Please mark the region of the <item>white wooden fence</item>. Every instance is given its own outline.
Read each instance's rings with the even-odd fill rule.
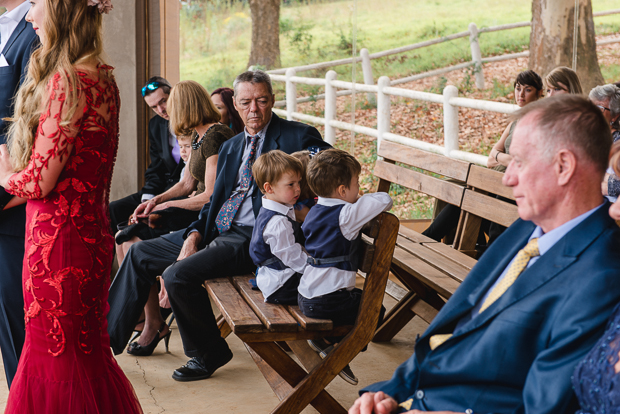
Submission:
[[[478,88],[484,88],[483,63],[499,61],[528,56],[530,51],[486,58],[482,58],[478,41],[480,33],[497,31],[529,26],[530,21],[478,29],[474,23],[470,23],[468,31],[369,55],[368,50],[362,49],[359,57],[269,71],[272,81],[286,83],[286,100],[277,102],[275,107],[283,107],[287,109],[274,109],[275,113],[290,120],[297,120],[325,126],[324,139],[331,144],[335,143],[335,129],[347,130],[377,138],[377,147],[383,139],[485,166],[488,157],[459,150],[458,137],[459,131],[458,108],[462,107],[508,114],[518,109],[517,105],[458,97],[458,89],[451,85],[445,87],[442,94],[437,94],[410,90],[396,87],[396,85],[473,66]],[[472,61],[392,81],[386,76],[381,76],[375,86],[370,61],[374,59],[425,47],[467,36],[470,37]],[[434,103],[443,105],[444,146],[442,146],[391,133],[390,128],[391,123],[390,116],[391,96],[395,96]],[[336,120],[336,97],[357,92],[364,92],[377,97],[377,129]],[[323,78],[298,77],[298,72],[347,64],[354,62],[362,62],[365,83],[354,83],[337,80],[337,73],[331,69]],[[326,99],[323,118],[297,112],[297,103]],[[320,95],[297,98],[297,84],[324,86],[326,92]],[[594,13],[594,16],[620,14],[620,9]],[[620,42],[620,37],[600,42],[597,44],[606,44]]]

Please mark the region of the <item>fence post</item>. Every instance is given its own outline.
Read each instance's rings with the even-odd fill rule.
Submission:
[[[472,60],[475,64],[474,67],[475,81],[477,89],[484,89],[485,81],[482,66],[482,60],[480,47],[479,40],[479,32],[476,24],[472,22],[469,24],[470,38],[470,46],[471,50]]]
[[[368,49],[364,48],[360,50],[360,54],[362,61],[362,67],[364,82],[367,85],[374,85],[374,79],[372,69],[371,62]],[[369,103],[374,106],[376,103],[376,99],[374,93],[367,93],[367,98]]]
[[[288,68],[286,71],[286,102],[287,120],[292,121],[293,119],[293,113],[297,111],[296,84],[291,81],[291,77],[296,76],[296,70],[293,68]]]
[[[335,119],[336,111],[336,88],[330,83],[337,78],[337,73],[333,70],[331,70],[326,73],[325,80],[326,78],[325,93],[325,106],[324,110],[325,128],[324,140],[331,145],[335,145],[335,128],[329,122]]]
[[[449,85],[444,88],[443,93],[444,133],[445,156],[450,156],[450,151],[459,149],[458,137],[459,133],[459,124],[458,107],[450,104],[449,100],[454,97],[458,97],[458,90],[456,86],[452,85]]]
[[[386,76],[381,76],[378,81],[377,108],[377,128],[378,132],[377,145],[377,152],[379,151],[380,145],[384,136],[384,134],[390,132],[391,113],[390,112],[391,102],[390,95],[384,93],[383,88],[390,86],[390,79]]]

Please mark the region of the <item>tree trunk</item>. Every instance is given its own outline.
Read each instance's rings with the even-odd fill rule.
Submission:
[[[529,67],[543,77],[556,67],[565,66],[572,68],[575,0],[532,0],[532,22],[530,40],[530,46]],[[579,0],[579,8],[577,50],[577,63],[576,70],[581,81],[584,93],[588,94],[593,87],[604,83],[598,62],[596,50],[595,33],[592,10],[591,0]]]
[[[249,0],[252,23],[252,38],[251,51],[248,66],[259,65],[267,69],[271,69],[280,66],[279,31],[279,22],[280,4],[281,0]]]

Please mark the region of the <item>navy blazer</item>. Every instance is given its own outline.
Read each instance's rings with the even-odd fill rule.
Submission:
[[[141,194],[147,193],[148,194],[157,195],[162,193],[170,188],[180,180],[180,174],[185,165],[181,159],[178,165],[172,156],[169,141],[169,121],[157,115],[155,115],[149,122],[149,145],[150,163],[145,173],[145,184],[141,191]]]
[[[185,235],[195,229],[203,235],[201,246],[204,246],[212,241],[218,234],[215,224],[215,219],[223,204],[231,195],[235,187],[237,174],[241,164],[244,146],[244,131],[226,141],[220,148],[217,167],[217,176],[212,197],[209,203],[205,204],[200,213],[199,219],[186,230]],[[324,141],[316,128],[308,125],[293,121],[283,120],[274,113],[266,133],[261,153],[265,153],[275,149],[279,149],[289,154],[313,146],[321,148],[330,148],[329,144]],[[251,186],[255,189],[252,194],[253,210],[256,218],[262,204],[262,195],[254,181]]]
[[[524,247],[535,227],[534,223],[518,220],[494,242],[416,343],[414,354],[396,370],[391,380],[370,385],[362,391],[383,391],[392,396],[400,403],[410,402],[410,408],[430,411],[443,410],[462,412],[469,408],[476,413],[573,413],[579,408],[571,384],[571,375],[576,365],[594,345],[603,333],[608,318],[620,298],[620,230],[608,214],[610,202],[603,206],[568,233],[537,261],[520,275],[511,288],[485,311],[468,322],[446,342],[434,350],[430,350],[429,339],[433,334],[452,333],[458,321],[470,311],[489,289],[519,250]]]
[[[26,22],[24,17],[17,25],[2,52],[9,66],[0,67],[0,144],[5,144],[8,125],[2,118],[13,116],[14,97],[24,78],[32,51],[39,45],[38,38],[30,23]],[[0,210],[0,234],[19,236],[23,237],[25,230],[25,204],[5,211]],[[0,207],[5,206],[13,196],[0,187]]]

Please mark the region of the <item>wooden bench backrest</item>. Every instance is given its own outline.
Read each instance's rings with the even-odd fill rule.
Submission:
[[[387,141],[382,141],[378,154],[384,160],[377,160],[373,174],[381,179],[377,191],[388,192],[391,183],[399,184],[404,187],[418,191],[454,205],[460,206],[465,188],[464,186],[438,178],[423,172],[419,172],[403,166],[395,165],[398,163],[417,168],[430,173],[438,174],[450,179],[466,182],[471,164],[466,162],[448,158],[442,155],[436,154]]]
[[[467,188],[464,193],[461,208],[461,215],[454,244],[456,249],[464,251],[472,251],[475,247],[482,218],[508,228],[518,217],[518,210],[516,205],[496,197],[498,195],[507,199],[514,200],[511,189],[502,184],[503,173],[482,167],[472,165],[470,171],[467,182]]]

